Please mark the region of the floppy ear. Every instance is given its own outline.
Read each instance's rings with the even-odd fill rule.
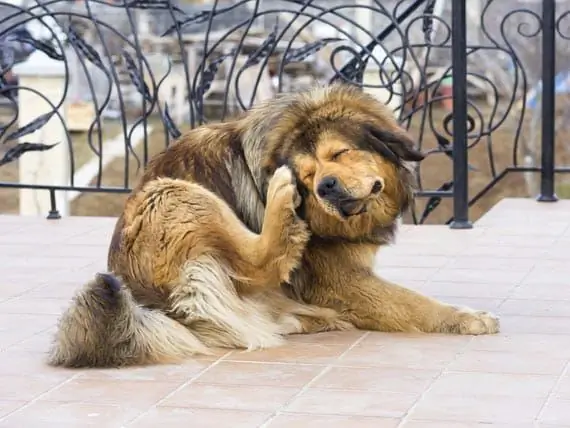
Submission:
[[[394,163],[399,164],[403,161],[421,162],[426,156],[418,150],[414,148],[414,141],[409,137],[405,131],[397,132],[379,129],[377,126],[366,126],[367,140],[368,144],[376,151]]]
[[[273,157],[269,159],[261,169],[261,185],[260,191],[263,195],[262,200],[265,205],[266,201],[266,196],[270,180],[276,170],[280,167],[286,165],[290,168],[294,176],[297,183],[297,187],[299,187],[300,180],[299,179],[297,169],[292,161],[281,154],[277,152]]]

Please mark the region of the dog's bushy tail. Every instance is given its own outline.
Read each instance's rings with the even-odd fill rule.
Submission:
[[[129,289],[114,274],[98,273],[94,280],[88,283],[75,296],[71,305],[62,316],[58,324],[54,342],[49,353],[48,363],[55,366],[76,367],[112,367],[175,362],[195,354],[209,354],[208,348],[185,327],[159,311],[145,308],[138,305],[133,298]]]

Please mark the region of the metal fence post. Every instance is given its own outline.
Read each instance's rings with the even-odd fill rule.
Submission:
[[[468,164],[467,131],[467,46],[466,0],[453,0],[452,5],[452,18],[451,22],[452,40],[452,68],[453,90],[453,195],[453,220],[449,226],[453,229],[469,229],[473,227],[469,220],[468,205]]]
[[[541,127],[542,129],[541,136],[541,176],[540,193],[536,200],[542,202],[554,202],[558,200],[554,190],[555,148],[555,121],[556,99],[555,87],[556,65],[556,0],[543,0],[542,5],[542,107]]]

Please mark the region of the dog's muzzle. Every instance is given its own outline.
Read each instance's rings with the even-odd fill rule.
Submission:
[[[325,176],[319,183],[317,187],[317,192],[318,196],[336,208],[343,217],[348,217],[361,214],[366,211],[366,201],[362,199],[358,199],[353,197],[345,190],[336,177],[330,176]],[[377,190],[377,192],[381,190],[381,188]]]

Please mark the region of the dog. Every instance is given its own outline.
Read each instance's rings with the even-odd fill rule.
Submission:
[[[361,329],[389,332],[417,332],[479,335],[499,332],[499,320],[491,313],[449,305],[379,278],[373,271],[373,260],[379,247],[392,242],[399,218],[411,202],[415,183],[414,164],[424,157],[387,107],[358,88],[337,83],[305,92],[281,94],[227,122],[204,125],[191,130],[149,162],[141,179],[128,198],[114,230],[108,253],[108,272],[98,274],[76,294],[71,305],[61,317],[49,357],[49,364],[70,367],[113,367],[177,362],[196,354],[210,354],[215,347],[254,350],[282,345],[287,335],[338,330]]]

